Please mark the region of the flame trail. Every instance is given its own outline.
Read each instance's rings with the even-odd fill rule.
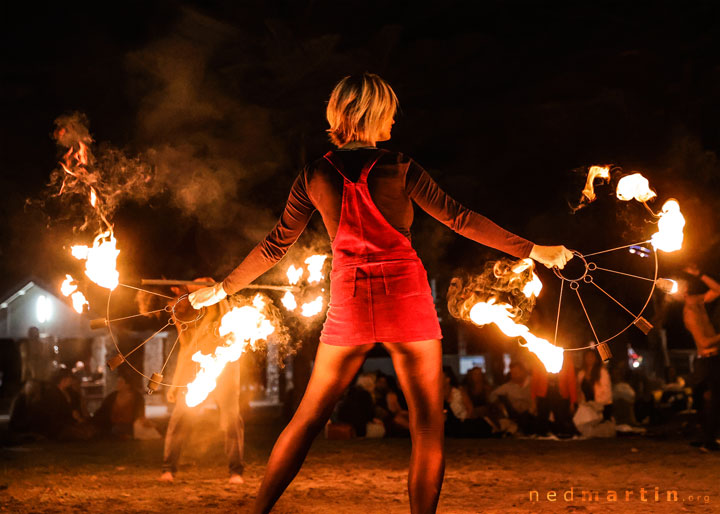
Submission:
[[[541,361],[548,372],[557,373],[562,369],[564,348],[556,347],[546,340],[536,336],[524,325],[515,322],[510,311],[511,306],[507,304],[496,304],[494,298],[486,302],[478,302],[471,309],[469,315],[470,319],[479,326],[493,323],[506,335],[510,337],[522,337],[527,343],[521,345],[536,355]]]
[[[599,166],[595,165],[590,167],[585,186],[581,193],[584,198],[590,203],[594,201],[596,197],[594,189],[594,183],[596,179],[600,179],[601,183],[609,181],[610,177],[610,166]]]
[[[188,407],[195,407],[204,401],[212,390],[216,388],[217,380],[226,365],[239,359],[248,348],[254,348],[258,341],[265,339],[275,331],[275,327],[263,312],[265,308],[265,303],[261,295],[257,295],[253,300],[253,304],[240,307],[234,307],[222,317],[218,332],[220,336],[226,338],[227,344],[218,346],[212,354],[203,354],[200,350],[192,356],[192,360],[200,364],[200,369],[193,381],[188,384],[188,390],[185,400]]]

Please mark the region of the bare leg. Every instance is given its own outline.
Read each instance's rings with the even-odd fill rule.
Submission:
[[[398,380],[408,403],[412,448],[408,486],[412,514],[426,514],[435,513],[438,502],[444,474],[444,429],[442,383],[442,349],[440,340],[429,340],[410,343],[383,344],[391,356]]]
[[[252,512],[267,514],[298,472],[314,439],[325,424],[338,400],[364,362],[366,353],[372,348],[373,344],[354,346],[333,346],[320,342],[311,377],[304,395],[295,414],[276,442],[270,456],[263,479]]]

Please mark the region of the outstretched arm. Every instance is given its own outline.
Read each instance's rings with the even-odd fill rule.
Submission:
[[[691,265],[685,269],[685,271],[699,278],[709,289],[704,296],[705,303],[710,303],[720,297],[720,283],[719,283],[711,277],[701,272],[699,268],[695,265]]]
[[[563,267],[573,254],[563,246],[539,246],[502,228],[487,218],[465,207],[445,193],[421,166],[411,160],[407,173],[405,184],[407,194],[426,212],[459,234],[474,241],[499,250],[518,258],[530,257],[549,267],[554,266]]]
[[[275,226],[271,231],[228,276],[224,281],[213,286],[196,291],[188,297],[194,308],[199,308],[217,303],[227,295],[232,294],[242,289],[277,263],[297,240],[304,230],[315,209],[307,193],[305,171],[297,177],[293,185],[283,213]]]

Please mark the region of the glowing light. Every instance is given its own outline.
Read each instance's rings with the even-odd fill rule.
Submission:
[[[314,316],[318,314],[322,311],[323,307],[323,296],[321,295],[314,300],[310,302],[303,304],[301,310],[302,315],[306,317],[310,317]]]
[[[77,259],[86,261],[85,272],[86,276],[95,283],[102,287],[112,290],[116,288],[119,282],[119,274],[116,268],[117,258],[120,252],[116,247],[116,240],[111,230],[109,230],[98,235],[95,239],[91,248],[85,245],[76,245],[71,248],[72,255]]]
[[[287,275],[289,284],[294,285],[298,283],[304,272],[304,270],[302,267],[298,268],[291,264],[287,271]]]
[[[322,270],[324,263],[327,258],[327,255],[312,255],[304,261],[307,265],[308,271],[309,272],[308,281],[311,284],[316,282],[320,282],[324,277]]]
[[[92,207],[96,207],[97,203],[97,195],[94,189],[92,188],[91,187],[90,202]]]
[[[297,307],[297,303],[295,298],[292,292],[287,291],[283,297],[282,297],[281,301],[284,307],[289,311],[294,311]]]
[[[646,202],[656,196],[656,193],[650,189],[648,180],[639,173],[635,173],[621,178],[617,185],[616,194],[618,199],[625,201],[629,201],[635,199],[640,202]]]
[[[657,233],[653,234],[651,242],[654,247],[665,252],[671,252],[676,251],[682,248],[683,236],[683,229],[685,224],[685,220],[680,210],[679,204],[675,199],[670,199],[663,205],[658,224],[659,229]]]
[[[192,407],[201,404],[215,388],[217,379],[227,364],[238,360],[248,348],[254,348],[258,341],[265,339],[275,331],[274,327],[263,313],[265,304],[261,296],[257,295],[254,299],[252,306],[235,307],[223,316],[218,331],[219,335],[226,338],[226,344],[218,346],[212,354],[204,354],[199,351],[192,356],[192,360],[200,365],[200,369],[193,381],[188,384],[188,391],[185,398],[187,406]]]
[[[547,341],[532,334],[526,326],[513,321],[513,316],[510,312],[511,305],[505,304],[496,304],[494,298],[486,302],[479,302],[472,307],[469,313],[470,320],[481,326],[493,323],[506,335],[510,337],[520,337],[527,342],[521,345],[536,355],[540,360],[548,372],[557,373],[562,369],[564,349],[553,345]]]
[[[52,318],[53,312],[53,308],[51,300],[47,296],[41,295],[37,298],[36,307],[36,313],[37,319],[39,323],[43,323],[48,322]]]

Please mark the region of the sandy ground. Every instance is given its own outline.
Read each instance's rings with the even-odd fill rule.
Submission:
[[[506,440],[448,440],[446,475],[438,511],[443,513],[584,512],[648,512],[659,513],[692,512],[720,512],[720,455],[701,453],[682,440],[631,437],[611,440],[576,441]],[[154,513],[247,512],[259,482],[278,427],[258,427],[248,429],[246,485],[229,486],[220,436],[216,434],[187,451],[175,484],[158,483],[162,441],[139,441],[31,444],[0,449],[0,512],[27,513],[78,512],[147,512]],[[335,441],[317,439],[302,470],[275,508],[276,513],[409,513],[406,489],[406,470],[410,449],[408,439]],[[598,500],[581,500],[582,489],[598,491]],[[677,501],[666,501],[666,490],[677,490]],[[608,490],[617,492],[617,502],[607,501]],[[556,491],[556,501],[548,501],[547,492]],[[530,491],[538,491],[538,501],[530,501]],[[645,488],[645,503],[641,498],[641,488]]]

